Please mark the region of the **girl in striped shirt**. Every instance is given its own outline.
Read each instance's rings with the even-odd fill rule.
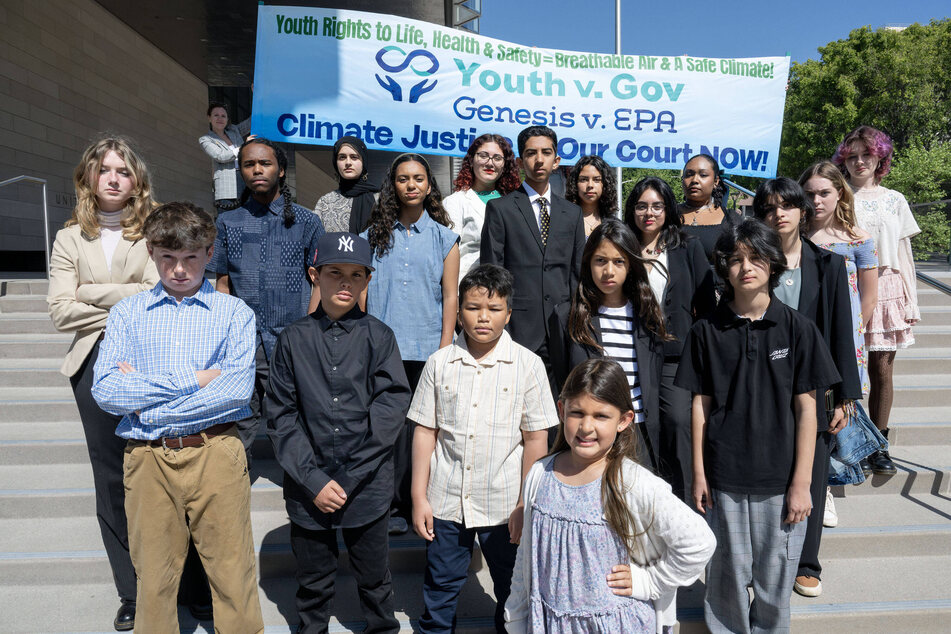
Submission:
[[[668,338],[661,310],[651,289],[638,241],[631,229],[619,220],[608,218],[591,233],[583,252],[581,278],[572,302],[556,306],[552,325],[552,365],[559,388],[571,370],[584,360],[596,357],[611,358],[619,363],[627,378],[634,407],[634,424],[641,441],[643,464],[651,466],[661,474],[667,471],[658,461],[656,449],[660,446],[659,389],[663,363],[663,341]]]

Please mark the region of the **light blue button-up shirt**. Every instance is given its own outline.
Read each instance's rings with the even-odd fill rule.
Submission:
[[[459,240],[459,236],[449,228],[435,222],[425,210],[418,220],[407,228],[398,221],[394,224],[391,249],[380,259],[374,250],[373,263],[375,270],[368,286],[367,312],[381,320],[393,330],[403,360],[424,361],[439,348],[443,320],[442,281],[444,261],[452,248]],[[368,230],[360,235],[367,239]]]
[[[167,293],[160,282],[152,289],[123,299],[110,310],[105,333],[94,370],[93,396],[103,410],[123,417],[115,433],[126,439],[149,440],[197,433],[216,424],[240,420],[250,416],[249,402],[254,382],[255,320],[253,311],[240,299],[217,292],[206,279],[197,292],[179,302]],[[217,369],[222,373],[200,390],[196,370]],[[118,367],[119,362],[127,362],[135,368],[135,372],[123,373]]]

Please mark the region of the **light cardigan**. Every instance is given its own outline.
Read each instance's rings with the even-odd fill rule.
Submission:
[[[160,281],[155,265],[149,257],[144,239],[132,242],[123,238],[119,240],[112,257],[111,270],[107,265],[100,238],[89,240],[83,237],[79,225],[73,225],[60,230],[56,235],[50,260],[50,280],[47,301],[50,316],[56,329],[62,332],[74,332],[75,336],[61,368],[63,374],[70,377],[76,374],[91,351],[105,327],[110,308],[124,298],[155,286]]]
[[[454,226],[452,228],[460,237],[459,249],[460,253],[460,262],[459,279],[461,280],[468,271],[479,265],[482,230],[484,222],[486,205],[472,188],[458,191],[443,199],[442,204]]]
[[[626,503],[634,519],[636,556],[630,564],[632,579],[632,596],[636,599],[653,601],[656,615],[656,632],[661,633],[664,627],[676,625],[676,592],[678,587],[688,585],[698,579],[716,546],[715,537],[703,518],[689,508],[671,492],[670,485],[633,461],[625,459],[622,472]],[[555,456],[549,456],[533,465],[524,484],[524,519],[521,539],[517,553],[510,594],[505,606],[506,629],[511,634],[530,632],[530,611],[532,552],[532,504],[545,471]]]

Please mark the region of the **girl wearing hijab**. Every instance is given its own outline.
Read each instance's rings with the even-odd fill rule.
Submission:
[[[365,230],[368,226],[372,209],[378,195],[379,188],[368,180],[367,165],[367,147],[359,138],[352,136],[343,136],[335,144],[333,150],[333,165],[339,184],[337,189],[321,197],[318,201],[314,211],[322,222],[327,232],[349,232],[358,234]]]

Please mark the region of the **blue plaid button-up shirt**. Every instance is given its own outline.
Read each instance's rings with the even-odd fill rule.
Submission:
[[[250,197],[242,207],[219,215],[216,222],[217,232],[214,255],[207,269],[217,274],[228,274],[234,294],[246,302],[256,314],[258,332],[269,361],[277,338],[284,327],[306,315],[312,291],[307,275],[307,268],[313,262],[319,238],[324,234],[323,223],[313,212],[298,205],[294,204],[295,222],[289,227],[285,226],[283,216],[284,197],[279,197],[267,207]]]
[[[167,293],[160,282],[152,289],[123,299],[110,310],[105,335],[94,370],[93,396],[103,410],[123,417],[115,433],[125,439],[148,440],[197,433],[216,424],[240,420],[250,416],[249,402],[254,382],[255,317],[250,308],[240,299],[216,292],[206,279],[197,292],[179,302]],[[200,390],[196,370],[217,369],[222,373]],[[118,367],[119,362],[127,362],[135,368],[135,372],[123,373]]]

